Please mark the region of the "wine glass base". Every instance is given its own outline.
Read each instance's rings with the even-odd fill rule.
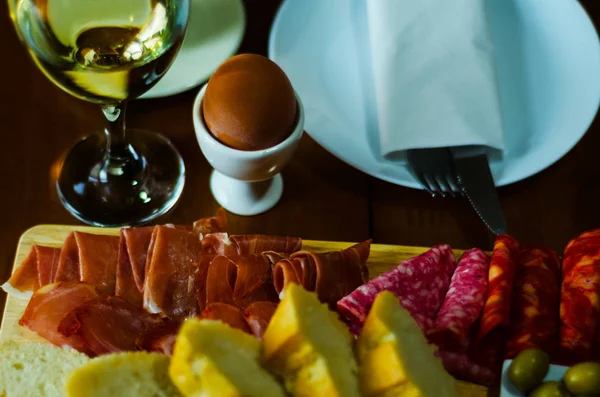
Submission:
[[[185,179],[185,167],[180,154],[168,139],[159,134],[143,130],[127,129],[127,139],[139,158],[140,169],[128,176],[109,172],[111,175],[98,171],[103,163],[106,150],[106,136],[102,134],[91,135],[77,142],[68,152],[62,164],[60,173],[56,184],[59,198],[68,211],[78,219],[90,225],[108,227],[136,226],[149,222],[171,210],[177,202],[183,190]]]
[[[272,178],[264,181],[254,182],[247,182],[231,178],[215,170],[211,172],[210,182],[211,192],[218,203],[224,208],[230,212],[239,215],[248,216],[255,215],[266,212],[275,206],[282,196],[283,188],[283,181],[281,175],[277,174]]]

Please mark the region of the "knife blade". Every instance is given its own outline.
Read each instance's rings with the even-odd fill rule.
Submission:
[[[479,216],[486,225],[495,235],[507,233],[507,227],[506,222],[493,178],[490,170],[488,158],[484,147],[478,146],[468,147],[454,148],[451,152],[453,156],[455,169],[460,184],[461,189]]]

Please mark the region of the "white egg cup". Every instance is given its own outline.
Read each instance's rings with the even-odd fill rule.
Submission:
[[[215,199],[222,207],[234,214],[248,216],[263,213],[274,207],[281,198],[283,191],[283,181],[279,171],[287,164],[296,148],[302,136],[304,127],[304,110],[300,99],[296,93],[297,107],[297,123],[292,133],[282,142],[272,147],[263,150],[247,151],[232,148],[218,141],[209,131],[205,124],[202,114],[201,107],[207,85],[205,84],[198,93],[193,106],[193,120],[195,131],[202,153],[213,168],[210,178],[210,188]]]

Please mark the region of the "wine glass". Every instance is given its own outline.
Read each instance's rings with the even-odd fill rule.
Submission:
[[[181,45],[187,25],[191,0],[8,0],[10,15],[20,39],[27,48],[35,64],[54,84],[75,97],[99,104],[107,120],[103,133],[88,136],[75,144],[64,157],[56,183],[59,197],[66,208],[77,218],[89,224],[100,226],[122,226],[143,224],[165,213],[175,205],[184,187],[185,168],[180,154],[168,139],[156,133],[125,128],[125,114],[127,101],[138,97],[154,86],[170,67]]]

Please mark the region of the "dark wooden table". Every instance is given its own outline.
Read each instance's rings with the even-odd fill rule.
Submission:
[[[393,185],[367,176],[334,157],[305,135],[295,156],[283,173],[286,186],[284,196],[276,208],[265,214],[253,217],[230,216],[232,227],[236,233],[252,232],[298,235],[307,239],[358,241],[371,237],[378,243],[427,246],[439,243],[449,243],[458,248],[479,247],[490,250],[493,239],[465,199],[432,199],[425,192]],[[34,65],[17,39],[4,6],[0,12],[0,34],[2,38],[1,87],[3,104],[0,108],[0,228],[0,282],[8,277],[19,236],[29,227],[40,223],[79,224],[61,205],[54,189],[55,161],[81,136],[102,130],[103,120],[98,108],[69,96],[50,83]],[[555,165],[524,181],[499,189],[511,234],[520,240],[543,243],[561,252],[569,238],[586,229],[600,227],[600,167],[597,162],[600,145],[600,121],[596,120],[580,143]],[[161,221],[187,223],[213,213],[218,206],[210,194],[208,183],[210,168],[200,151],[195,139],[191,115],[192,104],[196,89],[165,99],[135,101],[129,106],[128,122],[130,126],[151,128],[162,132],[173,140],[185,159],[188,174],[184,193],[177,208]],[[246,0],[248,25],[241,51],[266,54],[268,33],[281,0]],[[600,5],[597,0],[581,0],[595,21],[600,21]]]

